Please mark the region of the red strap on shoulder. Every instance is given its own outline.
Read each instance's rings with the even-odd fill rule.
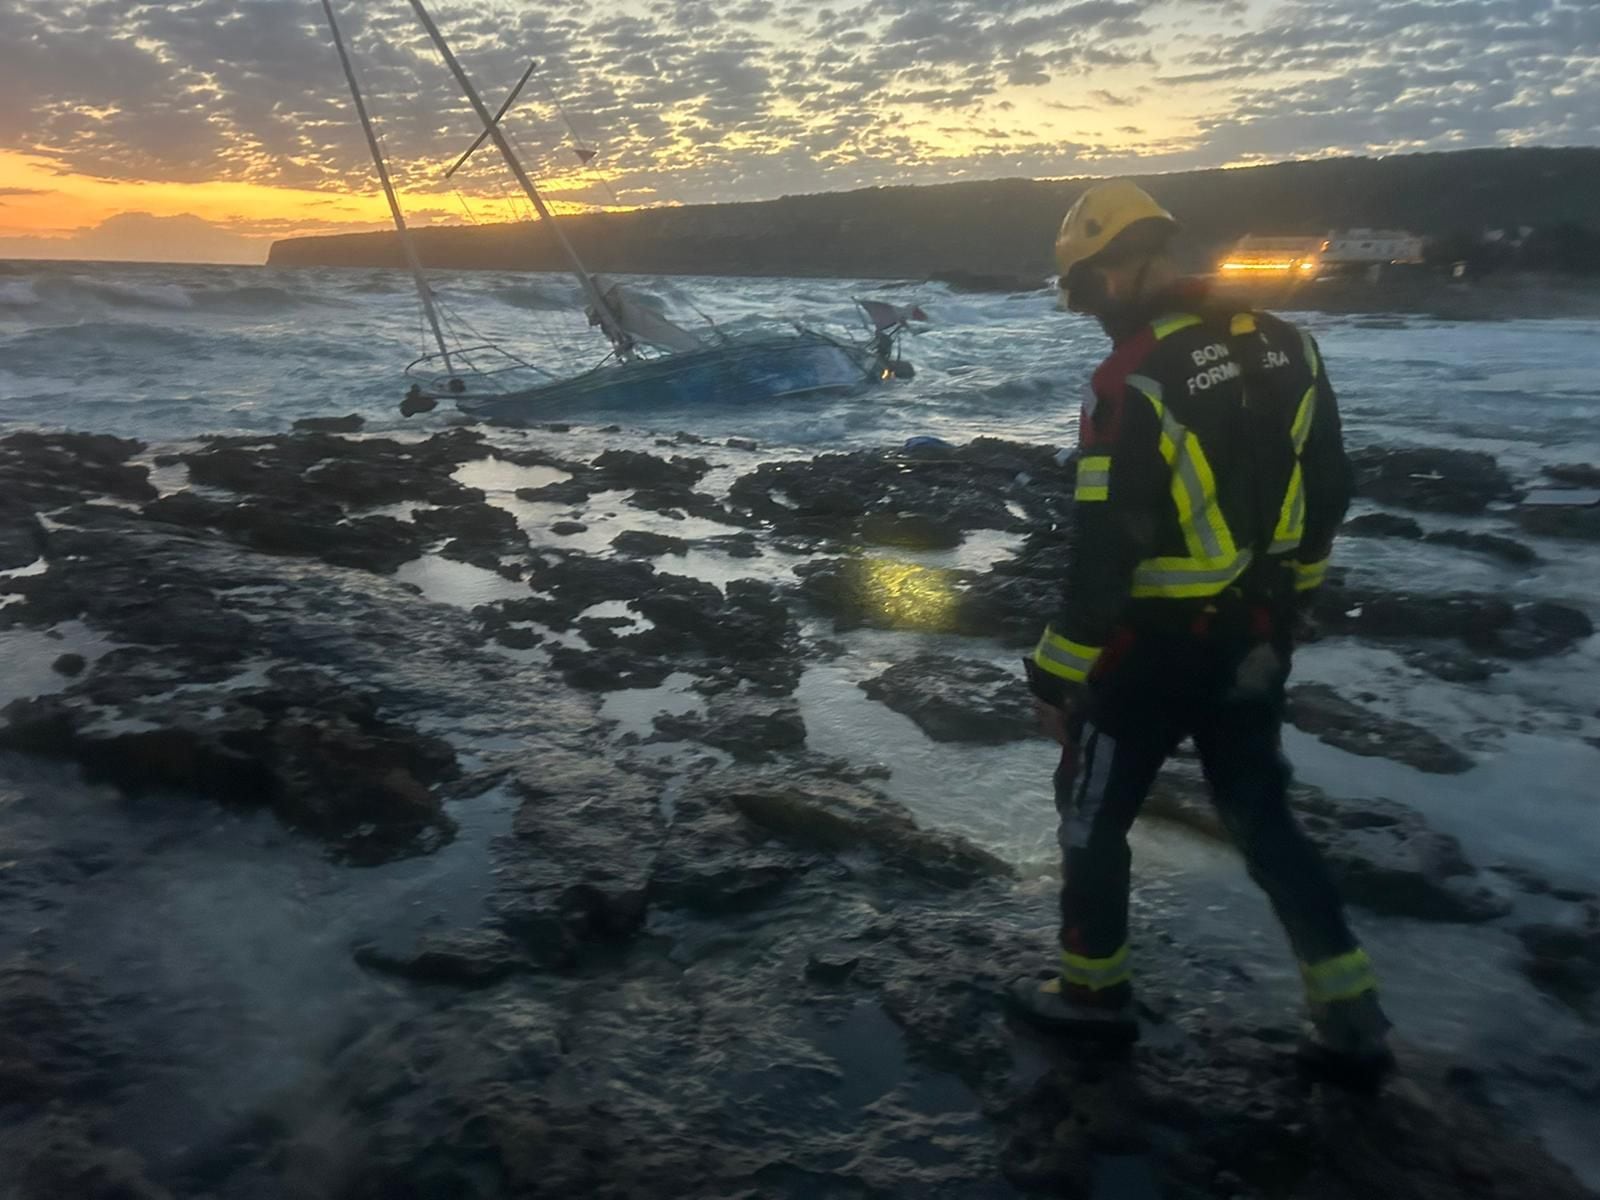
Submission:
[[[1080,426],[1080,443],[1089,448],[1109,445],[1115,442],[1119,433],[1127,376],[1138,368],[1157,343],[1153,330],[1146,326],[1138,333],[1119,344],[1094,372],[1091,382],[1091,400],[1085,407],[1084,418]]]

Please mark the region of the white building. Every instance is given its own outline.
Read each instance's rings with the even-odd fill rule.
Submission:
[[[1330,232],[1322,245],[1320,258],[1323,265],[1329,267],[1422,263],[1424,246],[1422,237],[1404,231],[1360,229]]]

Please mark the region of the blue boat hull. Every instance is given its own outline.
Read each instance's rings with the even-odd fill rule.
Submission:
[[[854,389],[884,378],[882,363],[871,351],[808,331],[793,335],[757,338],[662,357],[601,366],[579,376],[520,391],[492,395],[455,397],[459,410],[476,418],[510,424],[538,421],[574,409],[611,409],[636,406],[669,407],[679,404],[735,404]]]

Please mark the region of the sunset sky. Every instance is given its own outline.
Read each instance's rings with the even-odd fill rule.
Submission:
[[[1287,0],[1077,0],[873,0],[863,3],[767,1],[434,0],[430,7],[493,106],[533,58],[542,64],[506,126],[555,199],[579,205],[634,205],[748,199],[886,183],[1162,171],[1344,153],[1385,153],[1508,144],[1600,144],[1600,4],[1593,0]],[[261,262],[276,236],[382,227],[388,223],[318,0],[0,0],[0,256]],[[337,0],[411,218],[418,223],[504,220],[525,214],[492,150],[480,153],[450,186],[442,173],[476,133],[473,118],[402,0]],[[579,168],[557,99],[582,142],[599,149],[592,170]]]

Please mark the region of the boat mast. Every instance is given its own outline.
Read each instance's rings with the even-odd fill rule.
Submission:
[[[579,281],[599,322],[621,357],[632,358],[632,340],[621,327],[594,280],[561,229],[477,91],[424,6],[421,0],[410,0],[410,4],[481,121],[542,220],[547,224],[571,264],[573,273]]]
[[[439,349],[447,374],[454,374],[446,341],[430,289],[418,258],[397,198],[334,13],[330,0],[321,0],[360,121],[389,207],[406,262],[414,279],[419,296]]]

